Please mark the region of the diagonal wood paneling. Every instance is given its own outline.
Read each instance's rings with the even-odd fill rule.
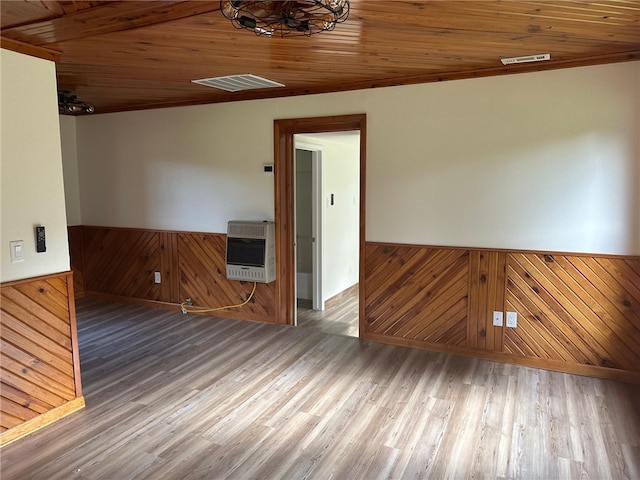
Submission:
[[[640,363],[640,258],[617,258],[519,253],[508,255],[506,309],[518,312],[518,328],[506,329],[504,350],[511,354],[634,371],[638,371]]]
[[[251,291],[253,284],[226,280],[225,262],[226,236],[221,234],[159,231],[102,227],[82,227],[82,240],[85,284],[88,292],[127,298],[177,304],[188,298],[193,299],[196,307],[213,308],[241,303]],[[253,301],[241,308],[219,311],[216,315],[270,322],[275,322],[275,283],[267,285],[258,284]],[[154,284],[154,271],[161,271],[161,284]]]
[[[188,233],[178,233],[177,240],[180,299],[192,298],[195,306],[210,308],[214,308],[242,303],[250,293],[254,284],[250,282],[227,281],[225,265],[226,236],[222,234]],[[216,316],[264,321],[272,323],[276,322],[275,313],[275,282],[268,284],[258,284],[254,297],[248,304],[240,308],[223,310],[215,313]]]
[[[467,320],[469,285],[469,254],[467,250],[388,245],[368,243],[365,250],[365,305],[366,327],[368,334],[379,335],[418,341],[463,346],[467,345]]]
[[[154,284],[154,271],[161,271],[160,255],[161,251],[160,235],[157,231],[92,227],[84,227],[82,232],[85,281],[86,291],[95,292],[125,297],[162,301],[161,295],[162,291],[161,284]]]
[[[77,376],[77,347],[74,312],[70,306],[73,299],[70,274],[59,274],[50,276],[2,284],[0,291],[0,312],[1,316],[0,343],[0,432],[6,432],[57,408],[81,396],[80,382]]]
[[[481,249],[460,249],[367,243],[365,253],[365,327],[362,336],[374,340],[401,345],[434,349],[564,371],[637,381],[640,370],[640,258],[591,255],[550,254]],[[492,321],[493,311],[515,311],[518,315],[517,328],[494,327]]]

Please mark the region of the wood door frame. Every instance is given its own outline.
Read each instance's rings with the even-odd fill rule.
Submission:
[[[274,170],[275,192],[276,260],[275,302],[277,323],[294,325],[296,312],[295,285],[295,253],[294,244],[295,236],[294,197],[295,174],[294,157],[294,134],[320,133],[358,130],[360,134],[360,185],[359,240],[359,334],[362,338],[364,331],[364,255],[365,238],[366,158],[366,114],[274,120]]]

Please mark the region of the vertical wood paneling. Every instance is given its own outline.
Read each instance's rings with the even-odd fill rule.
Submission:
[[[470,252],[469,303],[469,315],[468,330],[469,346],[497,352],[502,350],[504,327],[493,327],[493,311],[504,311],[506,253],[494,251],[475,250]]]
[[[73,302],[73,281],[71,272],[2,284],[0,288],[0,312],[1,316],[0,345],[0,445],[13,439],[15,428],[31,422],[39,427],[38,418],[80,398],[82,394],[79,373],[79,362],[75,321],[75,310],[70,308]],[[27,427],[21,435],[29,432]]]
[[[83,251],[82,238],[82,226],[68,226],[68,233],[69,249],[71,269],[73,273],[74,291],[75,298],[82,298],[85,296],[84,273]]]
[[[489,271],[490,287],[488,290],[488,301],[491,308],[486,315],[487,325],[492,327],[486,330],[490,332],[487,336],[487,350],[502,351],[504,343],[504,327],[493,327],[493,311],[505,311],[506,277],[506,262],[507,256],[506,252],[492,252],[490,258],[491,259]]]
[[[160,250],[160,269],[162,281],[160,288],[160,297],[162,301],[173,303],[180,303],[179,281],[178,258],[178,249],[177,234],[170,232],[159,232]]]
[[[179,295],[181,299],[192,298],[195,306],[207,308],[216,308],[229,305],[235,305],[245,301],[253,288],[253,282],[246,282],[230,281],[226,279],[225,255],[226,247],[226,236],[222,234],[186,233],[178,233],[177,240],[179,281]],[[218,311],[215,315],[231,318],[240,318],[274,323],[276,319],[275,314],[275,282],[268,284],[258,284],[253,298],[247,305],[239,308]]]

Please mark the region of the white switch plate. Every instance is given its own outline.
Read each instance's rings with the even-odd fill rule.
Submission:
[[[506,326],[509,328],[516,328],[517,326],[517,312],[507,312],[506,315]]]
[[[503,326],[503,312],[501,311],[494,311],[493,314],[493,326],[495,326],[499,327]]]
[[[24,260],[24,240],[19,240],[17,241],[10,241],[10,257],[12,263],[23,262]]]
[[[154,274],[154,282],[157,284],[161,283],[161,273],[159,271],[155,271]]]

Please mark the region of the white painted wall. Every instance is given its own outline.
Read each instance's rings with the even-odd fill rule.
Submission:
[[[55,63],[2,49],[0,53],[1,79],[0,109],[1,113],[1,161],[1,223],[0,238],[1,282],[27,278],[70,270],[66,222],[55,71]],[[20,263],[11,263],[9,244],[13,240],[23,240],[25,247],[25,261]],[[45,225],[47,238],[47,252],[35,253],[35,225]]]
[[[640,62],[625,63],[497,77],[319,95],[91,116],[77,119],[79,177],[83,223],[110,226],[224,232],[228,218],[273,219],[273,177],[263,175],[261,165],[273,161],[273,119],[284,118],[366,113],[368,125],[367,164],[367,240],[418,244],[601,253],[640,254],[640,202],[639,145]]]
[[[371,131],[386,131],[395,141],[379,143],[370,147],[377,159],[368,168],[369,198],[368,239],[431,244],[604,253],[640,253],[639,231],[633,228],[639,216],[637,175],[629,175],[636,169],[639,156],[636,139],[640,128],[635,98],[640,94],[638,78],[640,63],[629,63],[469,81],[470,88],[461,88],[465,82],[444,83],[427,95],[416,95],[413,111],[400,122],[404,101],[384,102],[387,115],[371,117]],[[411,146],[399,150],[401,141]]]
[[[65,199],[67,222],[69,226],[82,224],[80,205],[77,152],[76,117],[65,115],[59,115],[61,135],[61,145],[63,166]]]
[[[263,163],[273,163],[272,122],[265,128],[265,115],[254,115],[256,104],[223,104],[214,109],[204,106],[123,113],[77,118],[79,177],[83,225],[93,225],[226,233],[227,220],[274,220],[274,176],[263,174]]]

